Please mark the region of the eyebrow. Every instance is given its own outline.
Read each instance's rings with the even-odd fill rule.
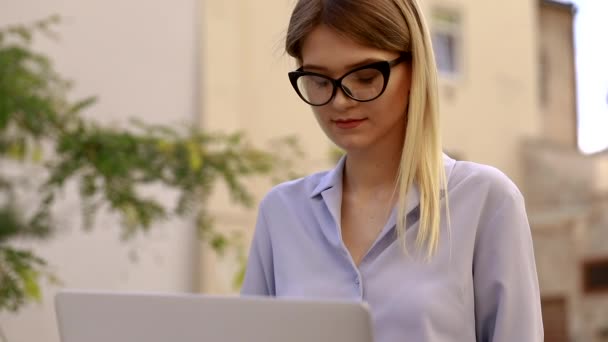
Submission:
[[[348,70],[369,64],[375,63],[376,62],[383,61],[382,59],[374,58],[367,58],[365,59],[355,63],[349,64],[344,66],[344,69]],[[313,70],[324,71],[328,71],[330,70],[326,67],[312,64],[302,64],[302,69]]]

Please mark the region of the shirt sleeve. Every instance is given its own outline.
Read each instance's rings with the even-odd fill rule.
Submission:
[[[542,342],[544,336],[540,302],[540,294],[530,228],[526,213],[523,196],[516,189],[504,195],[502,202],[486,222],[479,227],[474,254],[473,275],[475,298],[476,330],[478,342],[511,342],[515,341]]]
[[[243,284],[241,290],[241,295],[250,295],[271,296],[275,296],[274,272],[272,246],[271,240],[269,234],[266,220],[261,205],[260,207],[255,230],[252,241]]]

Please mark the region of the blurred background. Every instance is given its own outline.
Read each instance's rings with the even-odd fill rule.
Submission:
[[[505,172],[524,193],[534,240],[547,341],[608,342],[608,87],[607,0],[554,1],[550,0],[422,0],[431,31],[439,70],[444,149],[452,157],[493,165]],[[83,118],[120,132],[133,117],[148,125],[194,128],[203,132],[244,132],[249,142],[263,152],[276,137],[293,136],[302,152],[287,152],[296,175],[332,168],[336,151],[318,127],[309,109],[294,93],[285,74],[296,65],[283,51],[283,38],[295,0],[213,0],[149,1],[0,0],[0,29],[32,23],[56,14],[62,18],[53,26],[58,38],[34,37],[30,48],[47,56],[58,74],[75,82],[66,99],[71,100],[95,95],[98,102],[79,111]],[[262,172],[243,175],[243,185],[251,196],[249,205],[236,205],[230,184],[220,180],[200,204],[216,232],[229,237],[240,232],[243,241],[228,252],[220,252],[229,239],[200,239],[200,222],[191,215],[167,217],[126,238],[121,237],[125,222],[113,210],[101,211],[89,228],[84,230],[78,186],[67,182],[52,210],[56,218],[53,234],[34,238],[0,233],[0,246],[34,252],[61,281],[48,281],[38,273],[17,273],[24,295],[16,307],[0,306],[0,340],[12,342],[44,341],[59,342],[52,298],[60,288],[235,294],[256,216],[256,204],[277,180]],[[182,190],[172,185],[157,184],[145,190],[163,205],[170,205]],[[22,174],[30,172],[26,162],[6,161],[4,153],[0,165],[1,172]],[[0,258],[0,298],[9,296],[7,261]],[[31,210],[32,202],[21,201],[23,211]],[[190,155],[190,164],[198,165],[196,155]],[[0,51],[10,45],[0,39]]]

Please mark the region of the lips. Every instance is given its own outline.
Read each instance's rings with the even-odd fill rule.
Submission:
[[[357,127],[367,119],[364,118],[362,119],[342,119],[332,120],[332,121],[338,128],[345,129],[351,129]]]

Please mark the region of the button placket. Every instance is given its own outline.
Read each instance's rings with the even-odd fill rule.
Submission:
[[[358,268],[356,268],[356,274],[354,280],[354,284],[357,289],[359,293],[359,298],[362,299],[363,297],[364,292],[362,275],[361,274],[361,270]]]

